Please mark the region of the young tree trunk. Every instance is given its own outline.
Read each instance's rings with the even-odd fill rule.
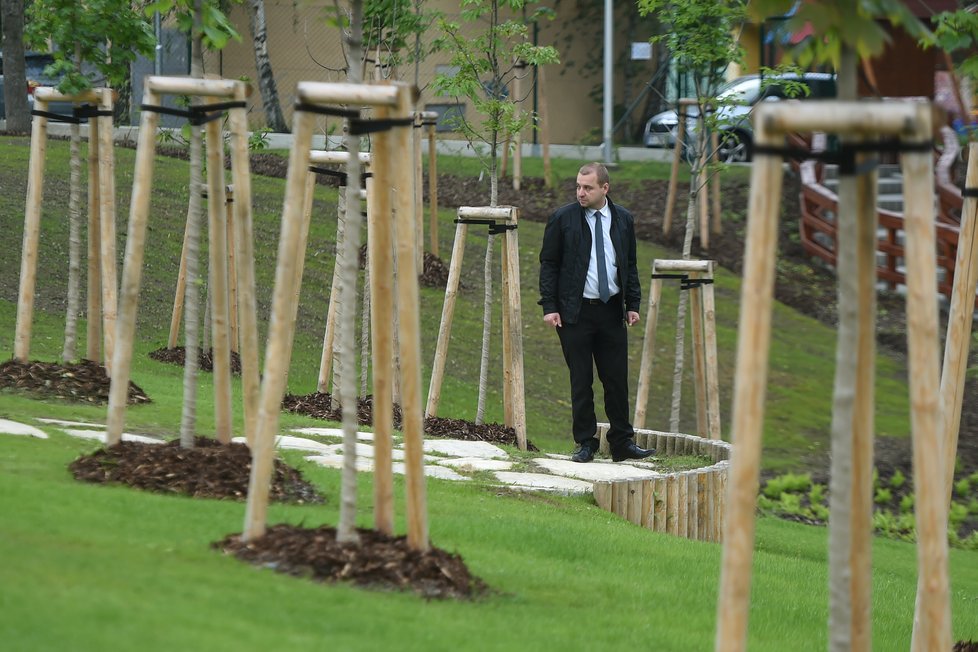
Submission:
[[[365,268],[363,291],[363,297],[361,313],[361,340],[360,363],[361,372],[360,377],[360,391],[359,396],[366,398],[368,391],[368,374],[370,355],[370,304],[371,298],[370,294],[369,263],[368,258]]]
[[[80,126],[76,123],[71,125],[70,148],[70,171],[68,212],[69,216],[69,257],[67,299],[67,308],[64,343],[62,354],[63,362],[68,363],[76,360],[77,324],[80,300],[81,242],[80,187],[81,183],[80,136]],[[89,319],[98,319],[98,316],[90,316]]]
[[[336,263],[341,265],[341,302],[337,307],[337,333],[340,347],[337,365],[340,372],[340,400],[342,407],[344,458],[342,478],[340,514],[336,537],[339,542],[357,543],[360,539],[355,529],[357,485],[356,454],[357,432],[357,415],[354,341],[355,337],[356,296],[358,269],[357,258],[360,244],[361,218],[359,192],[360,186],[359,137],[347,132],[344,143],[349,154],[346,170],[348,182],[346,188],[345,234],[341,243],[342,255]],[[354,84],[361,83],[362,35],[362,0],[354,0],[351,4],[351,24],[346,37],[349,66],[347,81]]]
[[[852,557],[851,534],[853,466],[852,462],[853,424],[858,356],[859,302],[856,258],[857,220],[856,176],[847,175],[839,179],[839,198],[837,252],[838,330],[831,427],[829,544],[829,649],[836,651],[853,649]],[[838,72],[838,100],[856,100],[857,58],[853,48],[843,44]]]
[[[4,93],[4,100],[6,116],[6,129],[8,133],[29,133],[32,119],[25,90],[27,86],[23,40],[25,5],[24,0],[1,0],[2,10],[1,18],[3,37],[3,73],[5,78]]]
[[[181,419],[180,441],[183,448],[193,448],[196,431],[196,409],[198,362],[199,316],[199,257],[202,215],[202,132],[200,126],[190,126],[190,192],[187,226],[187,280],[184,300],[185,340],[184,396]],[[195,0],[194,26],[191,37],[191,77],[202,78],[201,8],[202,0]],[[192,102],[199,103],[195,97]]]
[[[267,27],[264,0],[248,0],[247,7],[249,18],[249,26],[252,35],[259,89],[262,99],[267,124],[274,132],[286,134],[289,130],[282,111],[267,45]]]
[[[484,424],[484,417],[488,378],[489,352],[491,325],[493,291],[492,284],[492,272],[493,250],[495,235],[489,234],[487,238],[487,246],[484,270],[484,282],[485,286],[483,330],[479,380],[479,386],[477,410],[475,421],[476,425]]]
[[[680,291],[678,299],[672,398],[670,413],[670,432],[679,432],[685,345],[685,323],[688,299],[687,291]],[[690,188],[686,219],[682,256],[683,260],[690,259],[693,235],[695,230],[699,193],[705,191],[701,185],[700,172],[703,157],[699,156],[709,141],[704,127],[697,132],[697,145],[690,173]],[[681,147],[678,142],[675,147]]]

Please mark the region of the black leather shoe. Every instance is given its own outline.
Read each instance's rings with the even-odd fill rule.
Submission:
[[[628,460],[635,460],[647,458],[654,455],[656,453],[655,449],[643,449],[633,442],[629,442],[628,444],[612,452],[612,461],[617,462]]]
[[[595,450],[590,446],[584,444],[579,447],[577,451],[571,456],[571,460],[578,463],[586,463],[592,461],[595,455]]]

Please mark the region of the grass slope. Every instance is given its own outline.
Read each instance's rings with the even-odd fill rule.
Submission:
[[[621,649],[708,650],[714,633],[720,547],[651,533],[595,508],[591,499],[515,495],[476,483],[428,482],[431,539],[436,546],[461,553],[473,571],[498,591],[476,603],[426,603],[412,596],[316,585],[248,566],[210,550],[209,543],[242,528],[244,505],[155,495],[114,487],[79,485],[68,476],[67,463],[95,446],[48,429],[50,441],[0,436],[0,635],[6,648],[19,650],[172,649],[451,649],[600,650]],[[826,530],[763,518],[758,522],[749,647],[753,650],[825,649],[827,612]],[[149,360],[145,353],[165,343],[186,202],[186,165],[159,157],[132,376],[156,401],[127,411],[128,430],[174,435],[179,424],[181,370]],[[765,439],[767,466],[797,467],[827,440],[834,332],[779,305],[776,309]],[[548,451],[568,449],[567,381],[555,336],[544,328],[535,305],[536,254],[543,226],[527,222],[520,227],[528,418],[531,439]],[[51,143],[32,358],[54,360],[61,348],[67,226],[64,217],[67,146],[55,141]],[[319,188],[289,390],[306,394],[315,388],[335,230],[335,191]],[[469,241],[441,414],[472,418],[482,297],[481,280],[485,235],[472,232]],[[878,649],[902,649],[909,645],[915,586],[915,549],[906,543],[874,541],[874,641]],[[19,252],[26,181],[27,140],[0,138],[0,237],[7,252]],[[261,316],[267,316],[283,182],[254,179]],[[978,637],[978,552],[951,551],[955,638]],[[727,423],[740,279],[721,271],[717,282],[722,402]],[[896,361],[880,358],[878,423],[881,434],[904,437],[907,430],[905,369]],[[331,497],[326,507],[271,506],[269,520],[316,525],[337,521],[339,473],[304,464],[299,455],[286,455]],[[656,369],[649,425],[663,425],[667,412],[675,293],[666,292],[656,349]],[[40,401],[0,393],[0,417],[104,420],[105,408]],[[0,259],[0,349],[12,350],[19,255]],[[440,314],[441,292],[422,291],[425,361],[430,361]],[[132,151],[117,150],[121,235],[131,186]],[[201,375],[199,432],[214,430],[208,375]],[[370,525],[371,475],[359,478],[360,524]],[[639,254],[643,270],[653,258],[676,254],[642,243]],[[442,212],[442,243],[452,241],[451,211]],[[632,331],[633,376],[640,352],[641,331]],[[283,414],[282,427],[312,424],[310,419]],[[502,419],[497,391],[490,403],[490,419]],[[403,505],[403,485],[397,481],[398,506]],[[691,406],[685,406],[684,423],[692,423]]]
[[[0,585],[0,629],[6,648],[20,650],[174,649],[241,650],[284,649],[522,650],[709,649],[714,633],[720,547],[651,533],[595,508],[589,500],[513,495],[483,486],[432,481],[428,483],[432,541],[438,546],[462,554],[470,568],[498,592],[475,603],[425,602],[413,596],[320,585],[253,568],[209,549],[209,543],[241,529],[245,507],[240,503],[177,498],[112,487],[79,485],[64,470],[68,462],[94,444],[70,439],[52,430],[50,441],[10,437],[0,438]],[[753,650],[822,649],[826,648],[826,530],[761,518],[755,557],[749,649]],[[915,549],[907,544],[877,539],[874,544],[874,641],[878,650],[908,648],[915,586]],[[951,551],[956,638],[974,636],[978,629],[978,553]],[[305,465],[304,472],[332,498],[326,507],[271,506],[270,520],[316,525],[337,519],[339,473]],[[369,525],[370,475],[360,479],[361,524]],[[403,505],[403,485],[397,482],[398,505]]]
[[[768,470],[801,470],[809,466],[809,454],[823,455],[828,446],[835,331],[782,305],[775,305],[763,461]],[[166,344],[186,212],[187,164],[183,161],[157,156],[132,379],[157,400],[155,406],[129,410],[128,421],[141,427],[166,428],[160,415],[180,413],[179,371],[146,359],[146,353]],[[543,450],[566,451],[571,448],[569,382],[556,335],[543,324],[537,301],[538,252],[544,225],[524,220],[519,230],[528,434]],[[49,142],[32,357],[51,361],[59,356],[67,277],[67,144],[62,141]],[[288,390],[299,395],[315,391],[334,254],[337,198],[335,188],[317,188]],[[483,272],[487,233],[473,226],[468,232],[439,416],[474,419],[483,311]],[[253,187],[260,325],[264,328],[269,312],[284,186],[283,180],[254,176]],[[0,137],[0,245],[8,252],[20,252],[29,147],[27,138]],[[721,411],[725,437],[729,437],[740,279],[721,268],[716,282]],[[647,426],[666,429],[670,411],[677,287],[664,287],[655,351]],[[879,436],[906,437],[909,429],[905,364],[882,356],[878,359],[877,426]],[[501,367],[500,255],[498,242],[493,260],[495,300],[487,420],[502,422]],[[0,350],[11,351],[20,257],[14,254],[0,259]],[[423,383],[428,385],[444,295],[442,289],[421,289]],[[116,149],[119,256],[121,265],[132,180],[134,151]],[[668,169],[661,164],[624,164],[614,174],[625,183],[640,183],[644,177],[662,177]],[[686,380],[684,384],[681,429],[692,433],[695,421],[687,335]],[[643,324],[630,331],[630,387],[636,388],[644,334]],[[642,241],[637,252],[643,277],[655,258],[678,258],[679,254]],[[455,231],[453,210],[442,210],[440,224],[441,252],[448,262]],[[472,159],[444,159],[438,169],[477,172]],[[200,434],[212,431],[206,387],[201,393]],[[560,160],[557,175],[572,175],[575,162]],[[526,169],[532,174],[540,161],[528,159]],[[602,399],[599,387],[596,399],[600,414]],[[84,343],[84,321],[79,341]]]

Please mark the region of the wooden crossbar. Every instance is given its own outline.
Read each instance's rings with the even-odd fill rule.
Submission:
[[[712,283],[715,260],[673,260],[657,259],[653,261],[642,356],[641,361],[633,425],[638,428],[645,427],[655,348],[655,340],[663,280],[659,275],[664,274],[688,275],[690,283],[691,317],[694,382],[696,400],[697,434],[717,441],[721,436],[714,288]]]
[[[249,442],[256,423],[258,385],[257,328],[255,308],[250,177],[247,144],[247,116],[243,103],[248,93],[248,86],[241,81],[158,77],[150,76],[144,83],[144,103],[149,106],[157,105],[163,94],[203,95],[207,98],[230,97],[243,105],[229,109],[232,178],[238,200],[234,204],[233,238],[238,249],[235,256],[237,279],[245,434]],[[124,424],[152,183],[156,133],[160,114],[146,109],[141,116],[118,316],[115,329],[116,345],[111,361],[111,383],[108,408],[106,443],[111,446],[120,441]],[[208,169],[208,205],[212,331],[214,354],[215,434],[218,440],[227,443],[231,438],[231,401],[229,292],[228,269],[229,249],[224,179],[222,126],[220,121],[210,121],[205,127]]]
[[[371,85],[301,82],[296,91],[300,103],[294,114],[293,134],[294,144],[290,154],[268,338],[243,538],[250,539],[264,535],[275,439],[291,354],[302,264],[309,227],[308,188],[312,181],[308,171],[317,105],[364,104],[374,106],[376,120],[393,120],[396,126],[375,136],[376,156],[371,160],[374,192],[370,199],[376,210],[368,214],[368,245],[373,268],[369,271],[374,322],[373,337],[374,380],[375,484],[390,485],[390,462],[392,367],[384,362],[391,360],[393,336],[390,310],[395,292],[398,314],[400,371],[407,494],[408,544],[418,550],[429,548],[423,461],[423,431],[420,384],[420,329],[418,311],[419,297],[417,277],[408,271],[415,256],[415,238],[408,237],[393,238],[392,229],[414,230],[413,190],[414,172],[411,166],[392,166],[392,159],[402,159],[410,155],[410,124],[403,124],[413,113],[414,88],[400,83]],[[375,513],[379,521],[381,509],[390,510],[391,489],[374,491],[380,497]],[[392,288],[394,255],[402,265],[396,280],[396,288]],[[396,188],[396,211],[391,208],[391,188]]]
[[[525,391],[523,357],[520,283],[517,228],[507,228],[505,232],[502,249],[503,323],[504,422],[516,431],[518,448],[526,451]],[[517,227],[519,211],[516,207],[463,207],[457,208],[456,232],[431,377],[425,416],[437,416],[452,324],[459,285],[469,220],[489,220],[498,221],[509,227]]]
[[[809,102],[763,103],[756,108],[755,135],[758,150],[769,150],[753,162],[744,266],[731,430],[736,453],[732,459],[718,607],[715,650],[729,652],[746,650],[756,503],[771,330],[778,219],[784,163],[775,153],[790,131],[828,131],[861,140],[876,135],[896,135],[917,146],[901,153],[904,182],[906,236],[908,358],[918,540],[918,587],[913,650],[940,650],[952,647],[948,582],[947,511],[939,382],[933,180],[933,155],[919,146],[932,138],[929,102]],[[850,283],[845,307],[840,300],[840,327],[853,337],[840,338],[836,390],[849,400],[836,401],[833,425],[833,461],[843,460],[845,480],[838,480],[834,466],[832,494],[844,498],[833,502],[829,535],[830,573],[844,573],[833,585],[846,589],[831,592],[830,621],[839,613],[836,635],[852,650],[870,649],[872,468],[875,290],[875,184],[871,175],[847,175],[839,196],[848,198],[840,211],[840,283]]]
[[[110,361],[114,348],[117,305],[114,158],[112,125],[113,91],[107,88],[92,89],[76,95],[63,94],[50,87],[35,88],[34,109],[42,113],[48,110],[48,101],[96,102],[101,115],[89,121],[88,292],[87,316],[88,320],[87,359],[101,360],[100,348],[104,350],[105,359]],[[14,358],[26,363],[29,357],[35,293],[48,130],[48,118],[40,113],[33,116],[23,241],[14,342]]]

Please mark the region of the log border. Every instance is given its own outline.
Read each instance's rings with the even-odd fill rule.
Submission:
[[[717,542],[722,541],[726,503],[725,491],[729,470],[732,445],[728,442],[679,433],[672,433],[647,429],[635,429],[635,439],[638,446],[655,448],[668,454],[696,454],[708,456],[714,462],[711,466],[670,473],[660,473],[653,477],[639,480],[629,479],[596,481],[593,486],[594,497],[599,507],[616,514],[635,524],[657,532],[667,533],[694,540]],[[598,432],[601,452],[608,452],[607,436],[609,424],[598,424]]]

